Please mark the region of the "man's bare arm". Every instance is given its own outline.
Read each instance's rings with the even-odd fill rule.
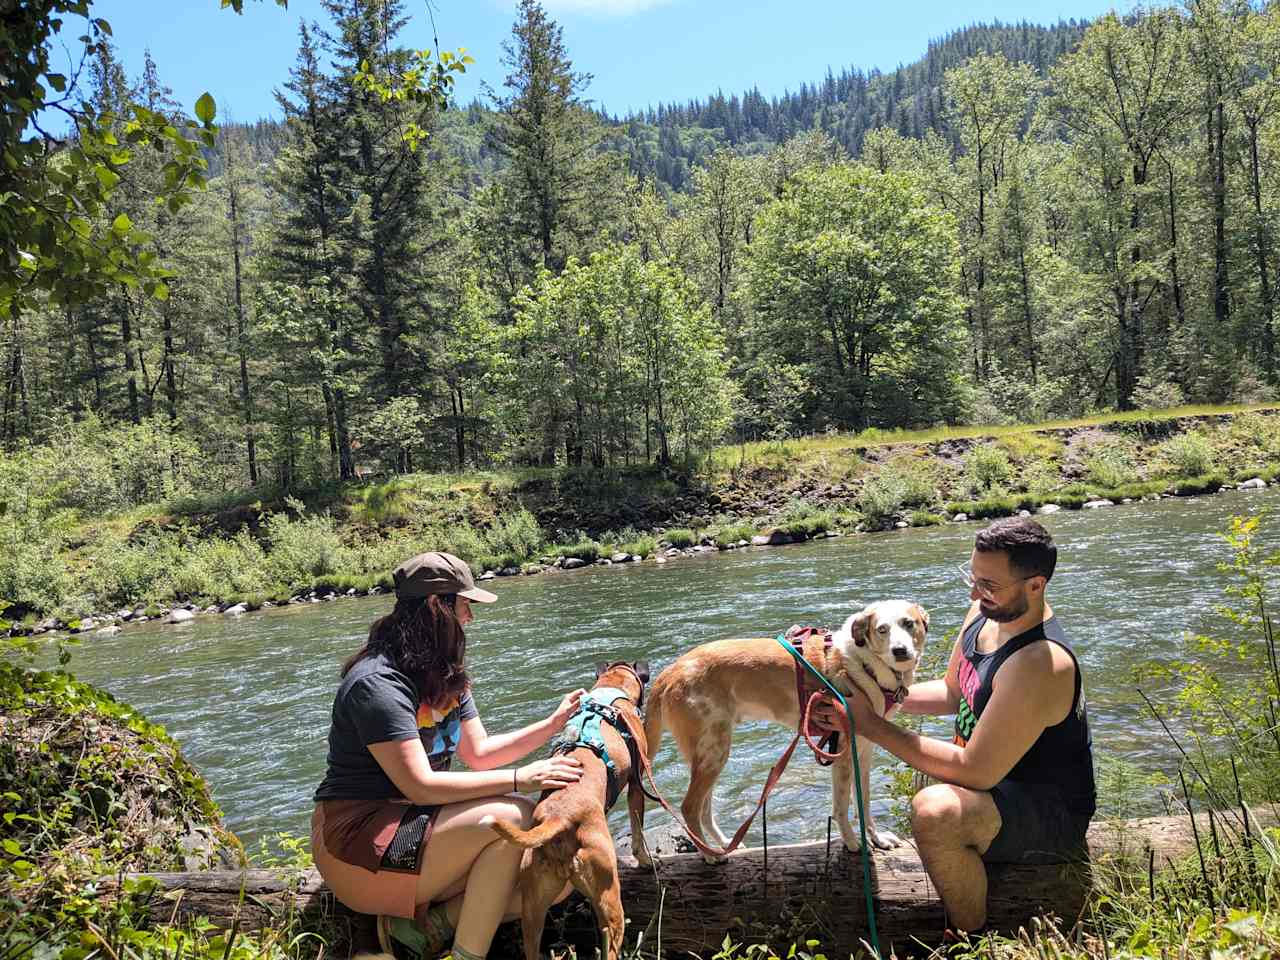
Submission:
[[[988,790],[1005,777],[1036,741],[1045,728],[1062,720],[1068,710],[1074,690],[1074,666],[1068,654],[1056,646],[1038,643],[1012,656],[1001,669],[978,726],[966,747],[919,735],[880,718],[867,707],[857,710],[857,731],[912,766],[933,778],[978,790]]]

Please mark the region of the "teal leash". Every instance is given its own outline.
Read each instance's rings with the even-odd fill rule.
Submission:
[[[838,699],[850,723],[850,741],[848,747],[852,754],[854,777],[860,833],[862,871],[870,937],[877,958],[882,956],[878,935],[871,889],[870,862],[865,824],[863,817],[863,796],[861,786],[860,766],[854,736],[853,719],[844,696],[830,681],[808,662],[801,652],[781,634],[775,639],[789,654]]]

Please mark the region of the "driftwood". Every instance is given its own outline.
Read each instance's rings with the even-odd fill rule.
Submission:
[[[620,856],[622,894],[628,920],[628,944],[644,929],[646,945],[671,952],[713,953],[727,932],[740,943],[765,942],[784,947],[799,937],[817,937],[828,955],[849,955],[868,934],[860,857],[846,853],[837,838],[829,849],[824,842],[785,845],[737,850],[725,863],[708,865],[695,853],[662,856],[654,869],[640,867],[631,856]],[[354,914],[335,902],[314,870],[291,876],[279,870],[144,874],[158,883],[158,894],[149,901],[152,917],[159,921],[205,916],[217,926],[252,931],[301,913],[310,929],[326,929],[334,948],[354,951],[373,947],[370,918]],[[1054,866],[1002,866],[989,868],[989,924],[1011,932],[1037,915],[1052,914],[1071,924],[1082,914],[1095,865],[1126,857],[1160,868],[1196,848],[1188,817],[1162,817],[1136,820],[1095,822],[1089,831],[1090,863]],[[872,857],[873,896],[881,947],[909,951],[913,942],[937,943],[944,925],[942,908],[913,848],[906,846]],[[592,912],[571,900],[549,924],[545,947],[556,941],[577,944],[579,956],[592,956],[596,940]],[[1228,819],[1238,825],[1239,815],[1226,814],[1216,818],[1220,832]],[[1197,815],[1201,837],[1208,837],[1208,816]],[[112,897],[115,881],[105,881],[102,893]]]

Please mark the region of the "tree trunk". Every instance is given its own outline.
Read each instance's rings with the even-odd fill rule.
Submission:
[[[775,950],[810,935],[828,956],[847,955],[869,936],[860,856],[846,853],[837,837],[829,848],[822,841],[735,851],[724,864],[707,865],[698,854],[673,854],[659,858],[655,868],[640,867],[628,854],[618,857],[622,899],[629,923],[628,942],[646,928],[645,944],[672,953],[713,954],[726,934],[743,943],[769,942]],[[355,914],[335,902],[314,870],[292,876],[283,869],[149,874],[159,885],[149,908],[155,922],[185,921],[202,915],[224,930],[238,922],[241,933],[252,932],[295,913],[311,928],[322,918],[335,925],[340,942],[331,943],[331,955],[373,947],[372,918]],[[892,852],[874,852],[870,865],[877,928],[882,948],[911,952],[914,941],[938,943],[944,926],[943,909],[917,855],[909,845]],[[989,866],[988,924],[1009,933],[1041,914],[1053,913],[1070,926],[1083,912],[1091,884],[1089,864],[1050,866]],[[1191,826],[1187,817],[1161,817],[1137,820],[1095,822],[1088,831],[1091,857],[1125,858],[1145,871],[1148,861],[1158,870],[1196,849]],[[579,956],[591,956],[596,943],[595,919],[576,896],[553,912],[544,948],[560,939],[576,945]],[[1237,813],[1215,816],[1218,833],[1239,836]],[[103,879],[101,896],[114,897],[120,878]],[[519,940],[512,923],[499,936],[514,947]],[[1198,814],[1200,835],[1209,835],[1209,816]]]
[[[136,364],[133,348],[133,337],[129,302],[126,296],[121,295],[119,302],[121,306],[120,318],[121,324],[122,345],[127,383],[128,409],[131,422],[136,425],[140,423],[139,399],[136,375]]]
[[[1210,116],[1215,130],[1212,145],[1214,166],[1213,171],[1214,239],[1214,312],[1219,336],[1224,335],[1222,331],[1229,319],[1229,275],[1228,248],[1225,229],[1226,217],[1225,130],[1224,104],[1220,79],[1215,83],[1216,105]]]
[[[240,251],[239,186],[234,169],[233,150],[228,146],[227,154],[229,189],[229,218],[231,222],[237,345],[242,413],[250,485],[257,486],[258,474],[251,388],[247,369],[246,325],[242,289],[242,269]]]
[[[1261,346],[1263,369],[1269,378],[1275,378],[1274,306],[1273,295],[1269,277],[1267,223],[1262,204],[1258,142],[1258,121],[1249,122],[1251,190],[1253,196],[1255,220],[1255,246],[1260,288],[1262,315]]]

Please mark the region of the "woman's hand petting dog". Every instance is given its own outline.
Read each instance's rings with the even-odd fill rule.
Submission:
[[[814,726],[824,732],[845,730],[845,712],[841,705],[830,696],[824,694],[820,700],[815,703],[810,716]],[[876,714],[866,694],[860,688],[846,694],[845,699],[849,707],[854,730],[865,727]]]
[[[518,768],[516,772],[516,781],[519,792],[528,792],[565,787],[581,779],[583,766],[580,761],[567,755],[559,755],[536,761]]]
[[[586,690],[579,688],[566,694],[560,703],[550,716],[549,720],[553,732],[558,732],[563,729],[567,722],[579,708],[582,697],[586,694]]]

